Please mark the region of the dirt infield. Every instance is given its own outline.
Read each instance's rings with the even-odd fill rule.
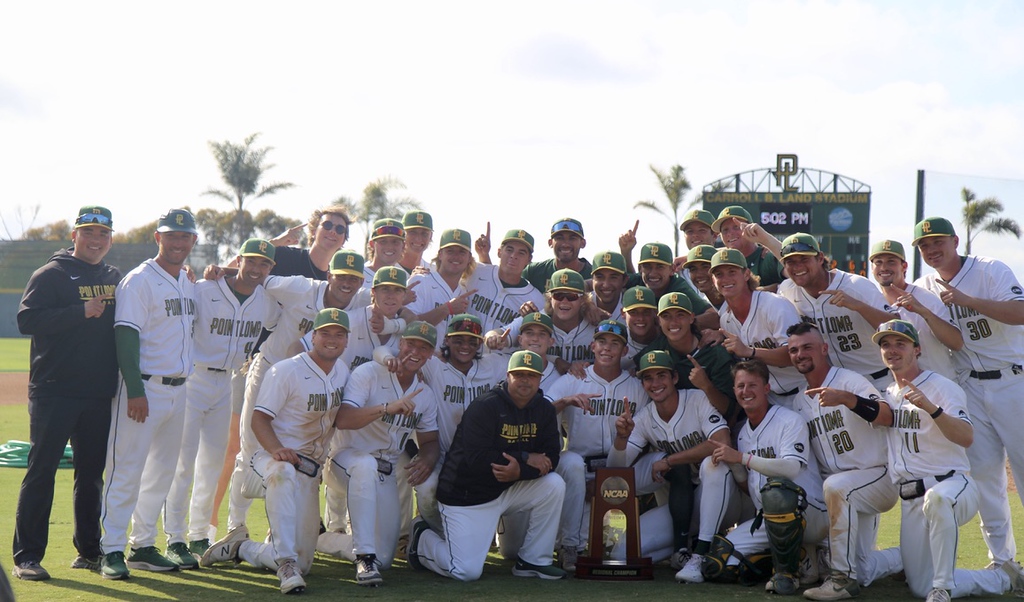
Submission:
[[[0,373],[0,405],[5,405],[22,404],[27,403],[28,372],[16,373]]]

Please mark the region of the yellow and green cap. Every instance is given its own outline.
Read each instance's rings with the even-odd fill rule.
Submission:
[[[715,221],[713,214],[708,211],[701,209],[693,209],[684,215],[683,220],[680,226],[680,230],[684,230],[686,226],[693,222],[699,222],[706,225],[710,228],[712,228]]]
[[[329,326],[335,325],[344,328],[346,332],[350,332],[349,319],[345,311],[335,308],[326,308],[319,311],[314,319],[313,328],[314,331]]]
[[[273,244],[266,240],[257,238],[250,238],[243,243],[239,251],[239,256],[244,257],[260,257],[265,258],[273,262],[275,261],[276,248]]]
[[[722,225],[727,219],[735,219],[745,223],[749,223],[753,221],[749,212],[741,206],[735,205],[726,207],[720,212],[718,217],[712,224],[712,229],[715,233],[719,233]]]
[[[450,229],[442,232],[439,249],[443,249],[450,246],[459,246],[471,251],[471,236],[469,232],[461,229]]]
[[[423,229],[433,230],[432,223],[432,218],[430,214],[424,211],[409,211],[404,214],[402,220],[402,225],[405,230],[418,228]]]
[[[550,316],[541,312],[533,312],[525,315],[520,326],[520,332],[530,325],[539,325],[543,327],[553,334],[554,330],[553,326],[553,322]]]
[[[104,207],[93,205],[83,207],[79,210],[79,214],[75,221],[74,230],[86,226],[98,226],[113,230],[112,225],[112,215],[110,210]]]
[[[551,230],[551,235],[564,231],[570,232],[584,239],[584,232],[581,222],[573,218],[562,218],[553,224]]]
[[[364,258],[358,253],[351,250],[343,249],[336,252],[331,259],[329,266],[329,273],[337,275],[352,275],[362,277],[364,276]]]
[[[542,357],[533,351],[525,350],[521,350],[513,353],[509,360],[508,365],[507,372],[513,372],[522,371],[531,372],[539,375],[543,375],[544,366]]]
[[[624,312],[640,308],[657,309],[657,298],[654,292],[650,288],[643,286],[636,286],[624,291],[622,302]]]
[[[655,350],[645,353],[640,357],[638,375],[648,370],[659,369],[663,369],[675,372],[675,365],[670,354],[666,351],[660,350]]]
[[[904,246],[900,242],[892,240],[883,240],[872,245],[869,257],[869,261],[873,260],[876,256],[885,254],[894,255],[903,261],[906,261]]]
[[[172,209],[159,218],[156,232],[160,233],[173,232],[186,232],[194,235],[198,235],[194,216],[191,212],[185,209]]]
[[[673,309],[679,309],[691,314],[693,314],[692,305],[690,300],[685,294],[676,292],[668,292],[659,299],[658,308],[658,316],[667,311]]]
[[[872,341],[880,346],[882,338],[888,335],[895,335],[900,336],[910,341],[916,346],[920,346],[920,341],[918,332],[915,326],[909,321],[895,319],[883,323],[879,326],[877,331],[872,335]]]
[[[912,245],[917,246],[920,240],[924,238],[940,236],[956,236],[955,229],[950,221],[941,217],[929,217],[916,224],[914,230],[914,237]]]
[[[554,272],[549,280],[547,292],[562,291],[570,291],[582,294],[585,292],[585,282],[582,276],[577,271],[566,268]]]
[[[689,250],[684,268],[694,263],[711,263],[713,256],[717,253],[718,249],[710,245],[698,245]]]
[[[608,269],[623,274],[627,271],[625,259],[623,255],[617,252],[607,251],[602,253],[598,253],[594,258],[592,264],[592,273],[602,269]]]
[[[472,336],[483,340],[483,329],[482,322],[479,317],[466,313],[452,315],[447,327],[447,336]]]
[[[407,288],[407,274],[403,269],[393,266],[386,266],[377,270],[374,275],[372,283],[372,289],[382,285],[391,285],[398,286],[402,288]]]
[[[783,259],[790,256],[796,255],[815,256],[820,253],[820,247],[817,241],[812,235],[805,233],[795,233],[782,240],[781,255]]]
[[[401,221],[396,219],[388,218],[375,220],[370,238],[371,241],[387,237],[405,238],[405,232]]]
[[[641,246],[640,258],[638,264],[651,263],[659,263],[668,265],[672,265],[674,258],[672,250],[667,244],[659,243],[648,243]]]
[[[427,343],[432,347],[436,347],[437,339],[437,329],[432,325],[423,321],[413,321],[407,325],[402,335],[402,339],[414,339],[423,341]]]
[[[713,272],[715,268],[724,265],[733,266],[741,268],[747,268],[746,259],[740,250],[735,249],[721,248],[712,256],[710,269]]]
[[[627,327],[619,321],[609,319],[600,322],[595,329],[594,334],[594,338],[597,339],[601,334],[606,334],[619,337],[623,342],[628,344],[628,340]]]
[[[506,232],[505,236],[501,242],[501,246],[510,241],[514,241],[522,243],[526,245],[531,253],[534,251],[534,237],[524,230],[517,230],[513,229]]]

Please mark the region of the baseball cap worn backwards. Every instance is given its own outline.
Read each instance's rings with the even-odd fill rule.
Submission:
[[[461,229],[450,229],[442,232],[439,249],[443,249],[450,246],[459,246],[472,251],[470,244],[471,236],[469,232]]]
[[[656,301],[657,299],[655,294],[650,288],[643,286],[635,286],[625,291],[622,299],[623,310],[628,311],[635,309],[642,308],[657,309]]]
[[[649,263],[659,263],[668,265],[672,265],[674,258],[672,250],[667,244],[659,243],[647,243],[642,246],[638,264]]]
[[[313,330],[318,330],[327,326],[337,325],[343,327],[347,333],[350,330],[348,317],[345,311],[335,308],[326,308],[319,311],[314,319]]]
[[[398,286],[402,288],[407,288],[407,274],[403,269],[391,266],[379,268],[374,275],[371,288],[375,288],[382,285],[391,285]]]
[[[720,232],[721,227],[724,222],[729,219],[734,219],[746,223],[750,223],[752,218],[749,212],[741,206],[728,206],[721,211],[718,217],[712,224],[712,230],[716,233]]]
[[[789,236],[783,240],[781,248],[781,254],[782,258],[794,255],[801,255],[814,256],[820,254],[820,248],[818,242],[812,235],[805,233],[796,233]]]
[[[422,211],[410,211],[405,213],[402,219],[402,224],[405,230],[420,228],[423,229],[433,230],[432,218],[429,213]]]
[[[112,215],[109,209],[99,206],[84,206],[79,210],[79,214],[75,221],[74,229],[94,225],[106,228],[113,231]]]
[[[684,230],[690,223],[699,222],[711,228],[712,228],[715,221],[714,216],[708,211],[701,209],[693,209],[683,216],[683,220],[680,226],[680,230]]]
[[[186,232],[194,235],[198,235],[193,214],[187,210],[183,209],[172,209],[159,218],[156,232],[160,233],[173,232]]]
[[[663,295],[660,299],[658,305],[658,315],[672,309],[679,309],[691,314],[693,314],[692,305],[689,299],[685,294],[675,292],[671,292]]]
[[[534,237],[524,230],[508,230],[501,242],[501,246],[510,241],[514,241],[522,243],[526,245],[531,253],[534,251]]]
[[[543,359],[537,353],[527,350],[521,350],[512,354],[509,360],[508,365],[507,372],[515,372],[522,371],[531,372],[539,375],[543,375]]]
[[[919,346],[920,344],[918,331],[914,325],[908,321],[895,319],[881,324],[878,328],[877,332],[872,335],[872,341],[880,346],[882,338],[889,335],[894,335],[902,337],[912,342],[915,346]]]
[[[437,339],[437,329],[432,325],[423,321],[413,321],[405,329],[402,335],[402,339],[413,339],[422,341],[428,344],[432,347],[436,347]]]
[[[243,243],[239,252],[239,256],[244,257],[262,257],[274,262],[275,260],[276,249],[273,244],[266,240],[255,238],[250,238]]]
[[[657,369],[663,369],[675,372],[675,366],[671,356],[668,352],[660,350],[656,350],[645,353],[641,356],[637,373],[639,375],[648,370]]]
[[[337,275],[351,275],[363,277],[364,267],[364,258],[359,254],[351,250],[343,249],[336,252],[332,258],[329,267],[329,273]]]
[[[892,240],[883,240],[872,245],[869,257],[869,261],[873,260],[876,256],[888,254],[897,256],[901,260],[906,261],[905,251],[903,246],[900,242]]]
[[[623,274],[627,272],[624,256],[617,252],[607,251],[602,253],[598,253],[594,258],[592,264],[592,273],[600,269],[608,269]]]
[[[941,217],[929,217],[916,224],[914,230],[914,238],[912,242],[912,246],[917,246],[920,240],[931,237],[942,236],[956,236],[955,229],[949,220]]]

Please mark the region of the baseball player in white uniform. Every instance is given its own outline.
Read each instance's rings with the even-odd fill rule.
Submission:
[[[637,493],[648,493],[670,481],[668,505],[647,512],[640,518],[642,554],[658,559],[671,555],[678,581],[703,582],[700,567],[712,539],[726,519],[727,509],[736,509],[737,486],[727,471],[707,471],[714,446],[709,440],[729,444],[730,432],[725,420],[710,404],[701,390],[674,388],[678,378],[671,355],[664,351],[653,351],[641,356],[638,376],[652,402],[635,415],[626,410],[615,421],[616,436],[607,460],[610,466],[634,466]],[[701,509],[698,533],[691,555],[689,535],[696,505]],[[693,479],[695,468],[702,478],[695,490]],[[650,445],[651,452],[640,455]]]
[[[943,218],[928,218],[916,225],[913,244],[918,247],[925,262],[937,272],[920,278],[916,284],[939,295],[963,335],[964,347],[953,355],[959,383],[966,393],[969,412],[975,429],[974,443],[966,450],[971,462],[971,474],[979,487],[982,530],[994,566],[1012,560],[1016,553],[1007,493],[1007,480],[1004,465],[1007,456],[1016,482],[1024,484],[1024,440],[1018,430],[1019,418],[1024,410],[1024,398],[1020,394],[1024,381],[1024,292],[1017,278],[1003,262],[986,257],[957,255],[956,249],[959,241],[951,223]],[[1024,490],[1018,488],[1018,495],[1024,496]]]
[[[877,389],[882,389],[891,381],[891,377],[867,342],[879,324],[896,317],[895,313],[872,283],[866,278],[838,270],[826,268],[817,240],[809,234],[797,233],[786,238],[782,243],[781,256],[789,277],[779,285],[778,294],[790,300],[801,315],[817,324],[826,340],[833,365],[849,369],[867,377]]]
[[[807,381],[795,397],[793,409],[803,418],[808,427],[811,447],[824,480],[823,491],[830,519],[829,540],[831,573],[820,587],[804,591],[804,597],[814,600],[833,600],[856,596],[861,585],[867,586],[880,577],[897,572],[902,568],[899,551],[894,548],[876,551],[878,516],[891,509],[897,501],[897,490],[890,476],[886,454],[885,433],[856,416],[855,409],[827,403],[838,392],[847,392],[863,398],[880,400],[878,392],[866,378],[852,371],[831,366],[826,345],[817,327],[803,321],[790,328],[788,349],[794,364]]]
[[[228,443],[229,423],[232,411],[232,376],[252,351],[268,318],[271,308],[261,285],[274,265],[275,248],[268,240],[248,239],[240,248],[237,275],[215,280],[202,280],[195,285],[197,326],[194,338],[194,371],[185,384],[186,395],[185,426],[175,476],[164,506],[164,529],[168,536],[167,557],[181,566],[191,568],[198,566],[196,559],[209,548],[208,534],[212,516],[213,499]]]
[[[348,368],[338,361],[347,342],[348,322],[344,311],[330,308],[319,311],[313,322],[313,349],[276,363],[266,376],[253,412],[251,433],[243,433],[243,439],[253,437],[256,441],[248,446],[257,449],[245,468],[259,478],[265,491],[266,507],[271,533],[266,543],[250,541],[245,526],[238,527],[208,549],[200,562],[206,567],[218,562],[243,560],[257,567],[277,571],[282,593],[301,593],[306,585],[302,576],[308,573],[312,565],[319,525],[319,487],[322,464],[327,460],[327,448],[349,375]]]
[[[334,450],[331,460],[335,467],[326,477],[327,486],[346,491],[352,533],[327,532],[320,536],[317,549],[353,561],[356,566],[356,580],[359,585],[374,586],[382,584],[379,568],[390,568],[396,548],[401,520],[397,479],[406,479],[413,488],[425,482],[433,470],[439,453],[436,419],[437,403],[431,390],[422,384],[417,373],[433,352],[436,345],[436,329],[425,322],[415,320],[404,331],[398,353],[398,370],[393,373],[377,362],[369,362],[355,369],[346,389],[337,424],[342,433],[341,447]],[[419,455],[405,467],[404,474],[399,474],[396,462],[408,439],[415,434],[419,447]]]
[[[369,262],[364,267],[365,288],[372,287],[373,278],[377,271],[383,267],[398,266],[398,262],[403,255],[405,243],[405,231],[400,220],[388,218],[384,218],[374,222],[368,245],[369,249]]]
[[[546,287],[544,313],[551,316],[555,340],[547,355],[554,357],[557,369],[562,373],[567,372],[571,364],[578,363],[585,364],[593,361],[594,355],[591,346],[593,340],[595,324],[586,318],[597,314],[589,293],[585,292],[585,281],[579,273],[569,269],[562,269],[554,272]],[[524,317],[519,316],[508,325],[507,337],[513,340],[517,338]],[[531,305],[530,310],[537,311]]]
[[[650,401],[640,381],[622,369],[621,362],[627,350],[626,326],[610,319],[599,323],[593,334],[594,364],[587,368],[582,379],[570,374],[565,375],[558,379],[546,394],[560,414],[560,422],[567,436],[566,449],[562,451],[556,471],[565,481],[566,489],[562,510],[559,538],[559,557],[562,568],[568,571],[574,570],[578,553],[586,547],[588,534],[586,483],[594,478],[594,471],[606,465],[614,441],[616,420],[628,403],[630,413],[637,413]]]
[[[717,288],[726,301],[720,309],[721,330],[725,337],[723,344],[728,351],[738,358],[759,358],[769,366],[772,389],[772,402],[792,409],[793,397],[804,380],[792,365],[786,347],[788,343],[787,328],[801,321],[794,305],[787,299],[766,291],[756,290],[758,283],[747,266],[747,260],[738,249],[721,249],[714,253],[710,263],[710,272]]]
[[[407,289],[407,274],[399,267],[390,266],[379,269],[372,280],[371,301],[366,307],[348,309],[351,325],[350,343],[341,360],[352,369],[373,360],[373,350],[384,345],[396,350],[398,345],[396,334],[415,318],[413,313],[403,308],[403,302]]]
[[[436,266],[427,273],[416,273],[409,278],[409,284],[417,286],[417,299],[408,305],[408,309],[417,315],[419,319],[435,325],[439,332],[446,332],[448,324],[453,315],[465,313],[468,308],[470,299],[475,292],[464,287],[462,281],[473,273],[476,265],[470,249],[470,234],[463,230],[453,229],[442,232],[438,254],[435,260]]]
[[[405,234],[405,243],[402,255],[397,263],[411,275],[416,267],[428,269],[432,266],[422,257],[432,241],[433,231],[433,224],[431,215],[425,211],[413,210],[405,213],[401,221]]]
[[[113,403],[104,485],[101,522],[103,527],[101,573],[105,579],[123,579],[129,577],[129,568],[158,571],[176,570],[178,565],[162,555],[155,545],[157,533],[156,524],[174,474],[175,463],[181,443],[186,400],[185,380],[193,371],[193,323],[196,311],[194,286],[185,273],[183,266],[197,239],[194,217],[187,210],[174,209],[161,216],[155,236],[158,247],[157,258],[147,260],[128,274],[116,287],[115,337],[122,380]],[[124,551],[126,544],[132,546],[126,565]],[[126,535],[130,519],[132,524],[131,539]]]
[[[484,263],[478,263],[472,275],[466,280],[465,285],[468,290],[475,290],[467,311],[479,317],[483,324],[485,332],[502,329],[520,315],[520,309],[526,302],[531,302],[538,308],[543,306],[545,295],[522,277],[522,271],[532,259],[534,244],[534,238],[524,230],[510,230],[506,234],[498,250],[499,264],[496,266]]]
[[[912,594],[929,602],[948,602],[950,598],[971,595],[998,595],[1012,590],[1018,596],[1024,594],[1024,574],[1016,562],[1009,560],[1000,565],[1002,570],[955,570],[959,528],[976,514],[979,503],[979,491],[973,480],[965,448],[972,445],[974,432],[965,401],[964,391],[955,383],[934,372],[921,369],[917,361],[921,352],[918,333],[911,323],[901,320],[892,320],[881,325],[873,339],[881,348],[881,356],[893,373],[895,381],[887,389],[885,403],[844,394],[820,400],[827,405],[841,404],[854,408],[856,413],[877,426],[887,427],[889,467],[902,499],[900,547],[905,575]]]
[[[741,486],[745,484],[755,508],[764,511],[765,525],[756,520],[743,522],[726,535],[729,553],[725,566],[738,566],[741,558],[763,550],[772,544],[774,574],[766,586],[767,591],[790,594],[795,593],[799,579],[803,581],[817,580],[816,566],[811,565],[809,574],[797,575],[800,543],[814,545],[825,537],[828,531],[828,518],[822,494],[822,481],[814,455],[810,451],[807,425],[796,412],[769,403],[768,395],[770,388],[768,368],[764,363],[756,359],[737,363],[733,368],[735,396],[748,417],[738,433],[737,448],[715,442],[716,448],[711,456],[716,470],[731,470]],[[801,511],[806,522],[801,535],[798,530],[791,530],[789,536],[800,536],[799,541],[786,541],[789,555],[783,558],[768,532],[775,526],[787,527],[799,523],[797,505],[784,515],[765,508],[764,497],[778,485],[777,477],[794,483],[803,490],[807,506]],[[709,578],[709,563],[705,561],[703,575]]]
[[[900,318],[914,324],[921,338],[922,356],[919,361],[923,369],[931,370],[956,381],[956,374],[951,353],[963,348],[963,338],[958,327],[953,321],[948,310],[937,294],[911,283],[905,281],[907,266],[903,244],[893,240],[883,240],[873,245],[869,258],[874,278],[889,305],[897,310]]]

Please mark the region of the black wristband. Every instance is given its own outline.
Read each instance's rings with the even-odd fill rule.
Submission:
[[[944,413],[944,410],[940,405],[935,412],[930,414],[930,415],[933,420],[936,419]]]
[[[859,416],[868,422],[873,422],[877,417],[879,413],[879,403],[877,400],[856,396],[856,402],[852,411]]]

